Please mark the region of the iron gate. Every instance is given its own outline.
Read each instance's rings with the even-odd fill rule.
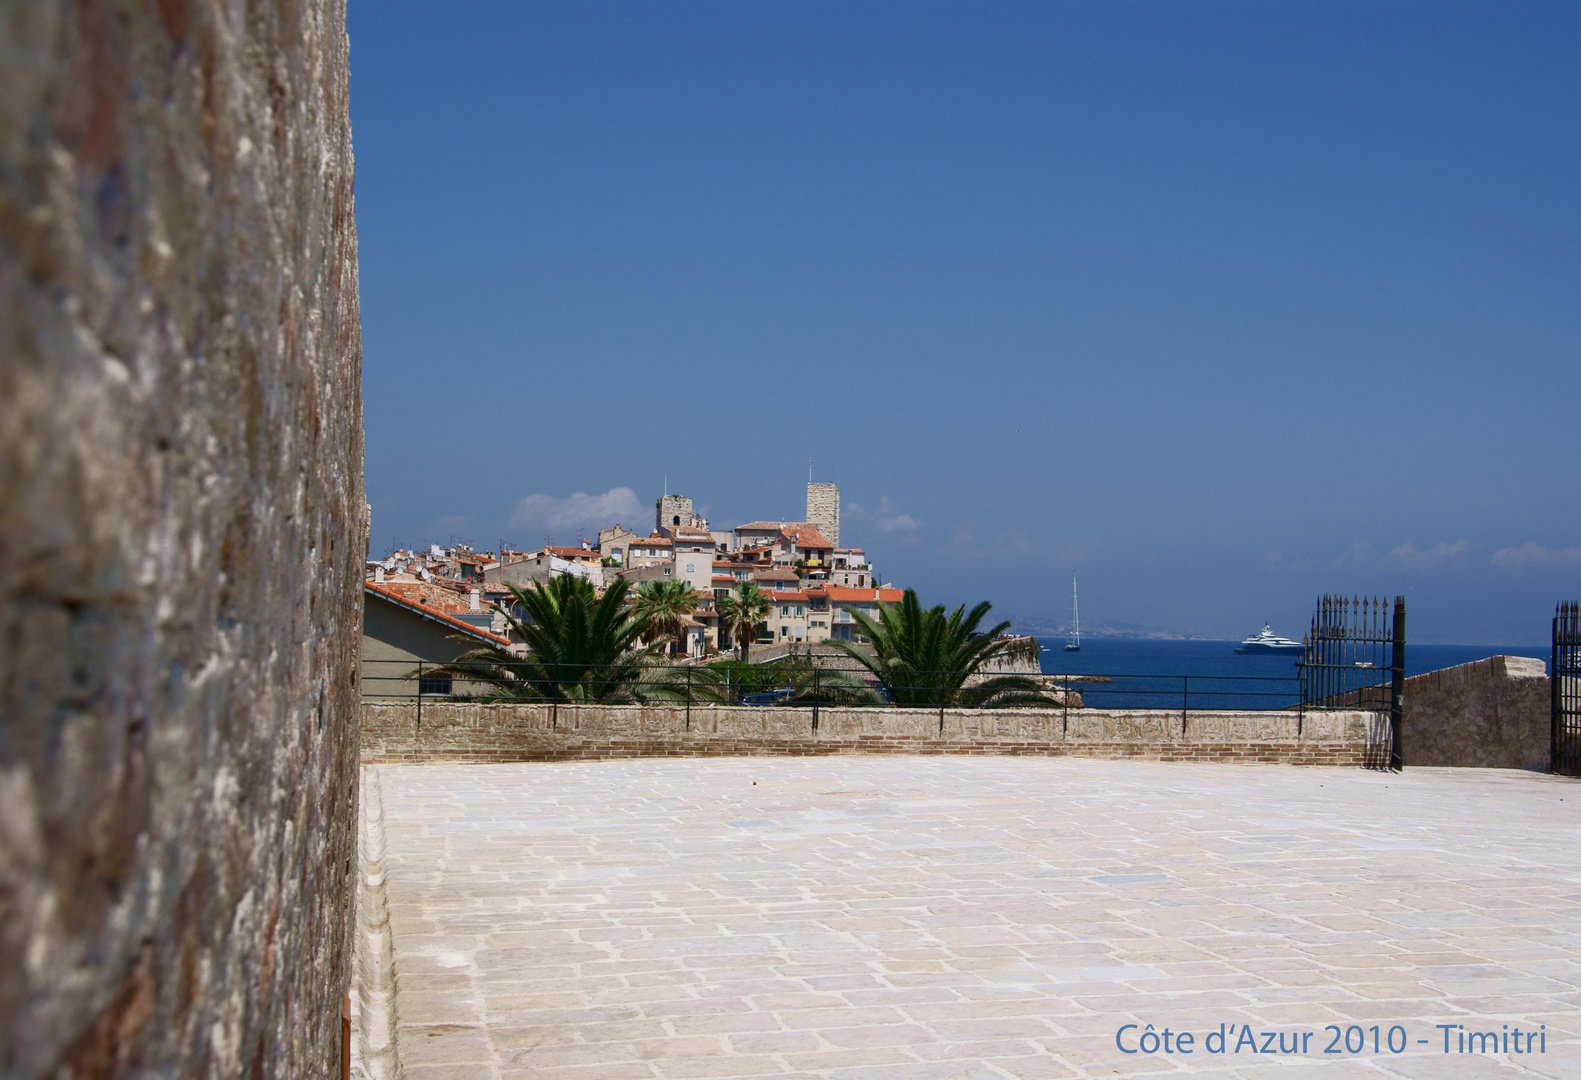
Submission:
[[[1388,729],[1382,738],[1368,741],[1367,767],[1403,769],[1402,715],[1405,650],[1405,605],[1403,596],[1395,596],[1392,611],[1386,598],[1353,598],[1326,596],[1319,599],[1299,664],[1302,711],[1329,708],[1363,709],[1388,713]]]
[[[1554,773],[1581,777],[1581,613],[1581,605],[1572,602],[1558,604],[1553,622],[1551,677],[1552,706],[1551,767]]]

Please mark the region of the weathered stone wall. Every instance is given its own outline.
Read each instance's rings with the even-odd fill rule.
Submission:
[[[27,0],[0,7],[0,664],[0,1075],[7,1077],[317,1077],[337,1074],[348,955],[357,758],[357,646],[365,535],[360,402],[360,347],[344,0],[224,3],[219,0]]]
[[[1031,754],[1307,764],[1361,765],[1369,761],[1368,747],[1387,737],[1386,717],[1363,711],[1308,713],[1303,720],[1293,712],[1204,712],[1188,714],[1149,710],[1042,709],[944,710],[933,709],[838,707],[817,710],[803,707],[749,707],[585,706],[434,704],[424,701],[420,717],[414,702],[362,704],[363,760],[368,763],[434,761],[506,762],[641,756],[790,755],[853,753]]]
[[[1548,771],[1551,757],[1551,688],[1544,661],[1532,658],[1498,656],[1406,678],[1402,700],[1403,746],[1405,765],[1498,767]]]

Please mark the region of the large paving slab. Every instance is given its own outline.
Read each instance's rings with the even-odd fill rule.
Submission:
[[[873,756],[805,759],[648,760],[550,764],[381,766],[403,1058],[408,1079],[811,1076],[870,1078],[1105,1077],[1183,1071],[1222,1076],[1581,1077],[1581,782],[1512,771],[1422,769],[1394,775],[1359,770],[1084,760]],[[1462,1029],[1498,1035],[1498,1053],[1459,1053]],[[1127,1050],[1168,1027],[1174,1053],[1122,1053],[1116,1034]],[[1514,1029],[1540,1037],[1517,1055],[1506,1038]],[[1210,1052],[1222,1024],[1226,1052]]]

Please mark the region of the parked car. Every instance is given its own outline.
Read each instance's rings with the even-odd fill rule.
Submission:
[[[795,690],[788,688],[779,688],[771,690],[746,695],[741,698],[741,703],[747,705],[772,705],[781,703],[794,696]]]

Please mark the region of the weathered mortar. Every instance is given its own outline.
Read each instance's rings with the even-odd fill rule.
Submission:
[[[1308,713],[1303,720],[1291,711],[1192,713],[1183,726],[1180,713],[1149,710],[1040,709],[944,710],[933,709],[838,707],[820,709],[815,732],[812,708],[753,707],[591,706],[424,704],[420,720],[414,703],[364,703],[362,707],[363,756],[366,762],[460,761],[535,761],[639,756],[786,755],[883,752],[1033,754],[1227,761],[1273,761],[1297,764],[1361,765],[1386,730],[1380,714],[1358,711]]]
[[[329,1076],[338,1073],[341,1002],[346,991],[358,748],[356,662],[365,536],[356,255],[344,0],[235,4],[208,0],[26,0],[0,13],[0,492],[0,988],[0,1076]]]

